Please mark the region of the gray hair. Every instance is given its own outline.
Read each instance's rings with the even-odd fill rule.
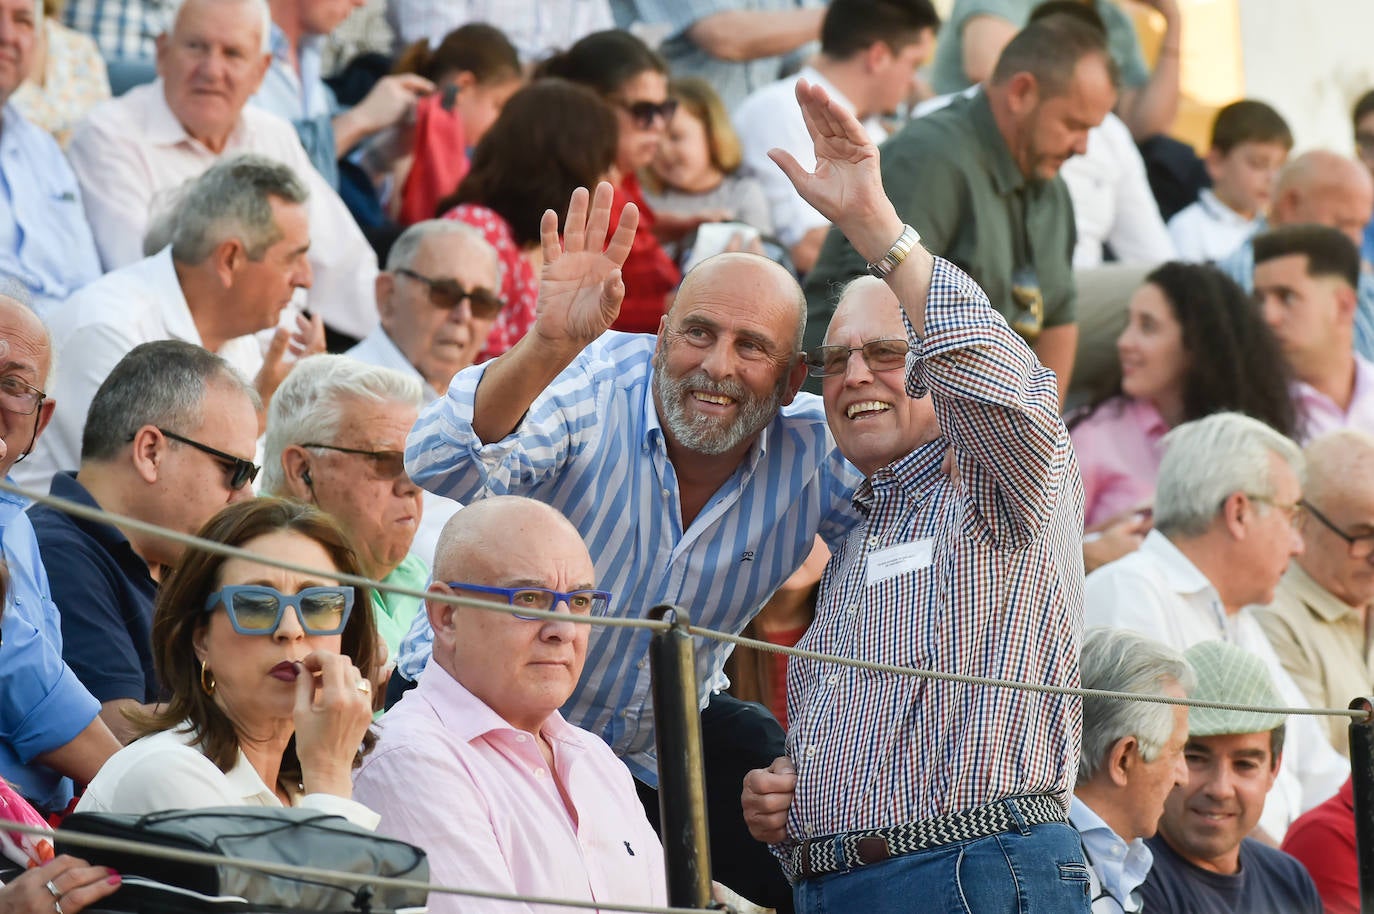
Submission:
[[[257,154],[248,153],[220,159],[210,168],[181,188],[164,224],[150,227],[144,249],[157,243],[154,237],[166,231],[172,246],[172,256],[177,262],[193,265],[203,263],[225,240],[236,239],[242,243],[250,260],[260,260],[269,248],[283,237],[272,210],[271,199],[276,198],[290,204],[304,204],[310,195],[306,184],[288,165]]]
[[[1226,498],[1240,491],[1261,499],[1275,496],[1271,454],[1286,462],[1301,479],[1304,467],[1303,454],[1294,442],[1258,420],[1233,412],[1222,412],[1179,425],[1164,437],[1165,452],[1159,470],[1154,506],[1154,525],[1162,534],[1200,535],[1208,529]]]
[[[217,383],[242,392],[258,410],[262,404],[256,390],[223,358],[197,345],[175,340],[163,340],[138,345],[122,358],[98,388],[90,405],[82,435],[81,462],[113,460],[129,442],[129,436],[146,424],[188,435],[216,417],[207,415],[203,406],[207,386]]]
[[[1084,688],[1162,696],[1172,686],[1189,693],[1197,684],[1194,672],[1182,653],[1167,645],[1125,629],[1098,627],[1086,630],[1080,658],[1081,683]],[[1121,738],[1136,737],[1142,761],[1149,762],[1158,757],[1168,742],[1174,727],[1173,706],[1158,703],[1087,697],[1082,702],[1082,739],[1077,782],[1080,786],[1091,780],[1105,763],[1109,751]]]
[[[491,259],[496,271],[496,287],[495,291],[499,293],[504,280],[504,271],[498,252],[475,227],[459,221],[450,219],[430,219],[413,224],[402,233],[391,246],[386,262],[386,271],[393,273],[400,269],[411,268],[425,241],[433,237],[449,235],[459,236]]]
[[[342,423],[350,401],[395,402],[419,409],[424,401],[422,385],[417,377],[389,368],[370,365],[347,356],[323,354],[303,359],[292,370],[273,396],[269,409],[264,448],[262,491],[267,494],[287,495],[281,457],[286,447],[311,442],[326,443],[331,441]]]
[[[270,40],[272,25],[271,11],[267,0],[218,0],[218,2],[234,2],[251,4],[260,18],[260,52],[265,55],[270,53]],[[183,8],[188,0],[173,0],[174,6],[165,20],[164,35],[172,32]]]

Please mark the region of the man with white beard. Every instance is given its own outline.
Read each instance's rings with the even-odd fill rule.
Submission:
[[[834,547],[856,521],[851,496],[861,476],[836,450],[818,397],[798,393],[807,370],[800,354],[806,305],[795,279],[764,257],[734,252],[711,258],[689,273],[655,336],[609,331],[625,291],[619,270],[629,249],[638,215],[629,206],[607,244],[612,188],[603,183],[590,203],[586,190],[574,192],[560,246],[554,214],[546,214],[542,230],[545,259],[536,324],[502,357],[458,373],[445,396],[424,410],[407,443],[407,470],[422,487],[464,503],[491,495],[518,494],[544,502],[568,515],[587,543],[602,587],[615,594],[609,615],[641,617],[658,602],[682,606],[694,624],[738,633],[770,595],[807,557],[818,533]],[[763,846],[748,836],[739,807],[739,784],[745,772],[782,754],[782,729],[761,711],[722,694],[727,644],[700,638],[696,645],[715,878],[758,903],[789,905],[790,894]],[[657,775],[646,632],[598,626],[591,631],[584,674],[563,713],[570,722],[601,735],[637,777],[651,819],[657,815]],[[422,672],[434,636],[419,618],[401,649],[397,674],[412,681]]]

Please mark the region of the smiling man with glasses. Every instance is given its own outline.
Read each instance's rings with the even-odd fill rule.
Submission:
[[[375,291],[381,326],[346,354],[361,361],[415,375],[423,382],[426,402],[444,395],[454,374],[475,362],[505,302],[500,297],[502,282],[498,254],[476,229],[457,221],[436,219],[414,224],[400,236],[390,250],[386,270],[379,275]]]
[[[1354,696],[1367,694],[1374,680],[1374,652],[1368,632],[1370,606],[1374,603],[1374,436],[1348,428],[1317,438],[1306,447],[1305,495],[1298,521],[1307,548],[1294,560],[1278,586],[1273,603],[1256,610],[1256,616],[1287,671],[1315,707],[1345,707]],[[1332,717],[1325,728],[1334,749],[1348,756],[1348,727]]]
[[[558,710],[571,696],[586,659],[590,626],[572,619],[604,613],[612,595],[596,588],[596,571],[578,530],[558,511],[532,499],[500,495],[475,502],[447,523],[436,552],[432,593],[483,600],[517,610],[501,612],[431,600],[425,605],[435,636],[432,656],[420,681],[383,719],[379,741],[355,776],[354,798],[385,813],[378,832],[425,846],[434,880],[483,890],[633,905],[665,905],[664,852],[640,805],[628,770],[598,736],[565,722]],[[435,894],[429,905],[434,914],[501,914],[508,908],[499,902]],[[528,616],[521,609],[556,612],[554,619]],[[520,543],[520,549],[499,548],[501,543]]]

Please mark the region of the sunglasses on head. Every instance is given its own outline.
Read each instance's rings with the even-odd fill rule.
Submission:
[[[653,126],[655,118],[661,117],[665,124],[671,120],[679,105],[678,99],[670,98],[660,103],[645,100],[635,101],[618,101],[619,106],[629,114],[637,126],[642,129],[648,129]]]
[[[810,376],[823,377],[845,373],[853,352],[861,352],[864,362],[871,371],[888,371],[905,367],[905,359],[910,347],[906,339],[878,339],[854,348],[836,345],[826,345],[815,347],[805,353],[805,361],[808,366]]]
[[[248,635],[271,635],[276,631],[288,607],[295,609],[303,631],[309,635],[335,635],[343,632],[354,601],[354,589],[349,586],[322,586],[306,588],[294,594],[285,594],[267,585],[227,585],[209,595],[205,608],[208,613],[221,604],[225,606],[231,625],[237,633]]]
[[[495,317],[505,302],[493,290],[480,286],[469,289],[450,278],[432,279],[407,268],[399,268],[395,272],[426,285],[429,290],[429,300],[434,306],[447,310],[456,309],[466,298],[474,318],[482,319]]]

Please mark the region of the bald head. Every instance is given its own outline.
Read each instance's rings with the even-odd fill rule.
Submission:
[[[1310,442],[1304,450],[1306,465],[1304,494],[1316,504],[1325,505],[1348,500],[1354,489],[1366,489],[1374,494],[1374,436],[1362,431],[1347,428],[1326,434]]]
[[[1337,228],[1350,237],[1357,247],[1361,244],[1364,226],[1368,223],[1374,206],[1374,181],[1365,167],[1355,160],[1327,150],[1312,150],[1291,160],[1279,174],[1270,220],[1273,227],[1301,223],[1312,223]]]
[[[32,390],[45,390],[48,385],[52,362],[52,345],[49,331],[28,306],[10,296],[0,295],[0,340],[7,349],[0,357],[0,377],[13,377]],[[50,419],[55,403],[50,399],[43,399],[24,411],[0,407],[0,439],[5,443],[5,454],[0,459],[0,476],[6,475],[22,455],[28,453]]]
[[[805,296],[795,278],[784,268],[773,260],[756,254],[743,252],[727,252],[706,259],[693,268],[684,278],[669,312],[670,316],[679,314],[683,307],[690,307],[705,298],[716,298],[726,289],[747,301],[787,303],[796,304],[796,331],[795,342],[788,340],[778,342],[793,344],[793,354],[800,351],[805,328],[807,310]]]
[[[475,570],[487,567],[502,543],[525,542],[533,538],[543,541],[554,539],[577,544],[573,549],[590,559],[579,532],[563,514],[542,502],[519,496],[496,496],[475,501],[454,515],[443,528],[436,546],[433,567],[435,580],[460,580],[482,584],[493,583],[473,576]]]

